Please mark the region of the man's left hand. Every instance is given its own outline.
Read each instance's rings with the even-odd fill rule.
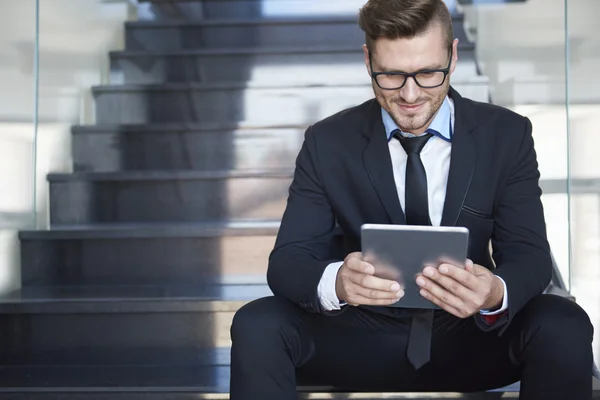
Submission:
[[[421,295],[448,312],[460,318],[468,318],[483,309],[498,309],[502,303],[504,292],[503,282],[485,267],[475,264],[471,260],[467,260],[465,268],[446,263],[441,264],[437,268],[430,266],[425,267],[422,275],[417,276],[417,283],[421,288]]]

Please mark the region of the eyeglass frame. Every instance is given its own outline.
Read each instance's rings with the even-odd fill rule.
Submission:
[[[399,72],[395,71],[387,72],[373,72],[371,51],[369,54],[369,62],[371,73],[371,78],[376,82],[377,86],[383,90],[398,90],[404,87],[409,77],[411,77],[418,86],[425,89],[430,89],[439,87],[443,85],[446,80],[449,73],[453,57],[453,49],[451,46],[449,61],[447,67],[439,69],[427,69],[421,70],[414,72]],[[424,73],[432,73],[435,72],[444,72],[444,77],[439,85],[431,86],[424,86],[420,84],[416,78],[416,75]],[[401,86],[394,88],[385,88],[380,85],[376,77],[382,75],[391,75],[404,76],[404,80]]]

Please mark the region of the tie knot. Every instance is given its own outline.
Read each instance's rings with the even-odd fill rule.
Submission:
[[[421,136],[415,137],[403,137],[399,132],[395,132],[395,136],[400,142],[404,149],[407,154],[419,154],[429,139],[433,136],[431,133],[427,133]]]

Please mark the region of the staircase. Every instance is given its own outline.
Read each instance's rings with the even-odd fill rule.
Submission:
[[[268,255],[273,245],[305,128],[312,122],[372,97],[371,83],[365,71],[360,46],[364,41],[354,13],[362,2],[329,0],[328,7],[338,6],[348,14],[320,15],[308,12],[323,5],[322,0],[220,0],[195,1],[156,0],[139,3],[140,20],[126,23],[126,49],[110,54],[112,84],[92,88],[96,105],[97,125],[72,127],[74,173],[48,175],[50,191],[50,230],[21,232],[22,289],[0,299],[0,343],[3,348],[0,371],[0,399],[175,400],[228,398],[229,370],[229,326],[236,310],[250,300],[270,294],[265,278]],[[458,68],[451,83],[466,96],[486,102],[489,97],[486,78],[478,75],[473,46],[464,35],[461,15],[454,16],[456,35],[461,39]],[[519,387],[461,397],[457,394],[394,394],[385,398],[500,398],[503,391],[516,396]],[[375,395],[332,393],[331,388],[300,388],[303,398],[379,398]],[[308,11],[305,16],[265,16],[265,4]]]

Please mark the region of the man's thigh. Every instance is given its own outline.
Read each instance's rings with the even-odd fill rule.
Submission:
[[[481,331],[471,319],[460,320],[446,313],[438,313],[432,340],[432,352],[430,362],[416,372],[406,357],[410,319],[401,319],[384,316],[358,308],[350,308],[341,315],[333,317],[320,316],[311,320],[306,324],[304,334],[308,335],[314,346],[312,354],[306,363],[297,369],[298,384],[334,386],[343,390],[370,391],[466,391],[484,390],[503,386],[518,380],[518,372],[510,362],[507,340],[494,332],[486,333]]]

